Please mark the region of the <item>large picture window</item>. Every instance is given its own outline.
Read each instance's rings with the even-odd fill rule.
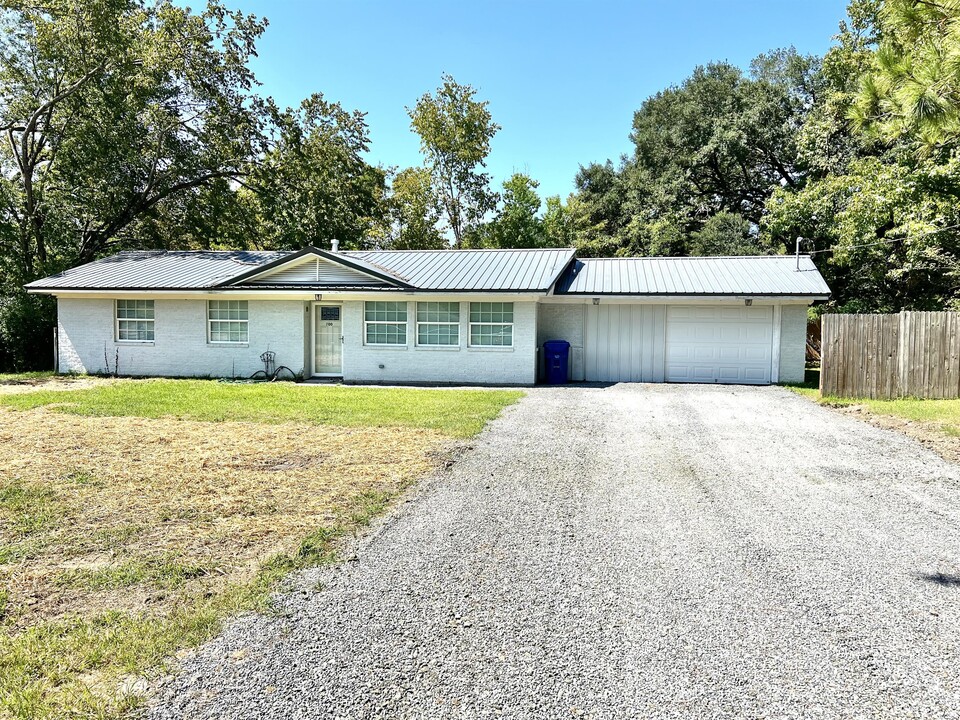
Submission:
[[[154,332],[155,320],[153,300],[117,300],[115,308],[116,330],[117,341],[144,342],[154,342]]]
[[[417,302],[417,344],[425,346],[459,346],[459,330],[460,306],[458,302]]]
[[[489,302],[470,303],[469,334],[469,345],[479,347],[513,347],[513,303]]]
[[[365,342],[369,345],[406,345],[407,339],[407,302],[377,301],[365,302],[364,308]]]
[[[248,301],[217,300],[208,302],[208,312],[209,342],[214,343],[247,343],[249,339],[248,332]]]

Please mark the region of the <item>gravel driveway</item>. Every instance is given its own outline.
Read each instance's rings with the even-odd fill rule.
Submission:
[[[907,438],[821,407],[780,388],[618,384],[610,387],[536,389],[492,424],[453,468],[427,484],[360,546],[355,561],[303,574],[277,617],[243,618],[191,659],[150,708],[154,718],[349,718],[960,717],[960,471]]]

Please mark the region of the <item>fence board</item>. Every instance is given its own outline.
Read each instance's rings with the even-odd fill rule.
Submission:
[[[823,317],[822,331],[821,391],[824,396],[855,397],[885,399],[908,396],[926,398],[960,398],[960,312],[904,312],[896,315],[827,315]]]

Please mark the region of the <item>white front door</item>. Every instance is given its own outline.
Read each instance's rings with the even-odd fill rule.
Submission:
[[[772,363],[773,308],[769,306],[677,306],[667,307],[666,336],[666,381],[671,382],[764,384],[771,382]]]
[[[341,305],[321,305],[314,305],[314,365],[313,374],[323,376],[338,376],[342,374],[342,332]]]

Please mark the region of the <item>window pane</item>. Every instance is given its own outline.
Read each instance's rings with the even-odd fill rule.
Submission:
[[[375,301],[365,302],[365,321],[393,322],[406,322],[407,318],[407,302],[401,302]]]
[[[389,344],[402,345],[406,344],[406,323],[380,323],[372,322],[367,324],[366,329],[366,342],[369,344]]]
[[[459,322],[459,303],[455,302],[427,302],[425,303],[417,303],[417,320],[420,322],[445,322],[450,323]]]
[[[139,318],[142,319],[154,319],[154,300],[117,300],[116,305],[117,319],[132,319]]]
[[[470,321],[475,322],[498,323],[513,323],[513,303],[507,303],[481,302],[481,303],[470,303]]]
[[[418,326],[418,343],[422,345],[448,345],[455,346],[459,345],[459,325],[453,324],[422,324]]]
[[[151,320],[122,319],[118,321],[118,340],[137,341],[154,341],[154,322]]]
[[[484,346],[502,346],[507,347],[512,346],[512,325],[492,325],[471,325],[470,330],[470,341],[471,345]]]

